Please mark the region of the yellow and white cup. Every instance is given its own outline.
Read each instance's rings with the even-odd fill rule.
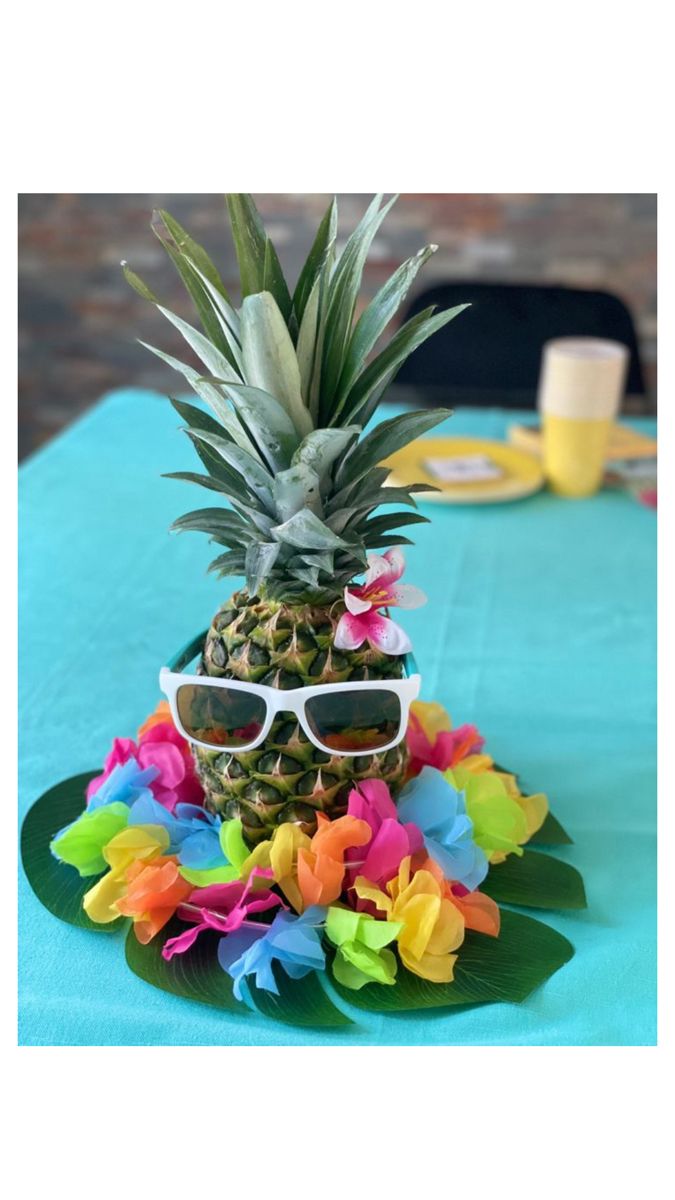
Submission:
[[[606,451],[611,427],[618,413],[625,386],[628,364],[628,348],[621,343],[588,337],[554,339],[545,344],[539,387],[538,402],[543,428],[543,460],[545,473],[552,490],[565,497],[583,497],[592,495],[600,486],[604,472]]]

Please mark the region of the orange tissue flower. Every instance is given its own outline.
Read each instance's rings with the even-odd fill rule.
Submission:
[[[157,857],[149,863],[137,860],[131,865],[126,873],[127,886],[126,895],[118,900],[116,907],[121,914],[133,918],[135,935],[141,944],[146,944],[164,927],[174,914],[179,904],[186,900],[193,889],[193,885],[182,878],[178,869],[178,861],[175,856]]]
[[[139,740],[144,734],[157,725],[162,724],[168,724],[173,725],[173,720],[170,709],[169,703],[165,698],[159,701],[154,712],[147,717],[143,724],[138,728],[138,735]]]
[[[322,813],[317,815],[318,828],[308,848],[299,848],[297,855],[297,874],[298,884],[305,908],[314,905],[328,905],[338,899],[342,890],[345,872],[344,855],[346,850],[352,847],[365,845],[371,840],[372,832],[367,822],[348,815],[332,821]]]
[[[440,884],[443,894],[458,910],[464,921],[465,928],[496,937],[500,934],[500,910],[492,898],[477,890],[470,892],[461,885],[446,879],[439,864],[429,857],[424,858],[423,854],[418,854],[412,857],[412,870],[427,870]]]

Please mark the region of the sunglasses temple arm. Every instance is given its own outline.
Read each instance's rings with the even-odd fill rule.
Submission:
[[[170,671],[175,672],[180,672],[191,662],[202,649],[209,630],[205,630],[193,638],[176,654],[169,660],[168,665]]]
[[[405,666],[406,675],[409,677],[414,674],[419,674],[419,667],[416,658],[412,652],[408,652],[405,656],[404,666]]]

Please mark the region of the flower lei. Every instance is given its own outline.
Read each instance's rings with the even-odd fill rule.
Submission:
[[[269,839],[249,849],[239,820],[224,820],[206,809],[188,745],[174,727],[165,700],[139,729],[138,740],[116,739],[99,776],[88,786],[86,811],[51,840],[51,853],[85,877],[100,876],[82,899],[89,920],[104,925],[122,916],[131,918],[137,940],[145,946],[176,916],[186,929],[163,944],[162,955],[166,961],[189,951],[206,930],[218,934],[217,962],[233,981],[236,998],[247,998],[247,979],[268,992],[279,993],[275,967],[294,980],[329,967],[338,983],[356,991],[371,983],[393,985],[401,969],[433,983],[450,983],[468,929],[498,938],[501,913],[493,900],[479,890],[491,865],[516,854],[542,824],[549,809],[544,795],[523,796],[514,777],[496,768],[474,726],[453,727],[439,704],[417,702],[412,706],[407,741],[411,757],[409,777],[396,803],[382,780],[365,780],[351,790],[346,814],[332,821],[320,813],[313,838],[292,824],[279,825]]]

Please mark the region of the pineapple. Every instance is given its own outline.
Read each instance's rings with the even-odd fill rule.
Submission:
[[[424,486],[388,487],[382,460],[450,415],[447,410],[417,411],[383,421],[368,433],[363,432],[393,376],[411,352],[464,309],[463,305],[436,315],[431,307],[404,324],[382,349],[374,350],[421,268],[436,248],[429,245],[400,266],[355,321],[356,300],[369,247],[392,202],[377,196],[336,258],[337,208],[335,200],[328,207],[292,295],[250,195],[230,194],[226,200],[240,271],[242,303],[236,310],[209,255],[163,210],[153,215],[153,228],[177,269],[196,307],[201,331],[164,307],[144,282],[124,263],[127,281],[180,331],[202,367],[198,369],[153,347],[146,347],[182,375],[204,406],[172,400],[206,473],[179,472],[168,475],[209,488],[222,503],[192,511],[174,522],[173,530],[202,532],[223,549],[208,568],[219,576],[242,576],[247,584],[221,606],[208,631],[199,671],[284,688],[353,680],[400,678],[404,661],[367,646],[346,653],[333,647],[334,631],[344,610],[343,589],[367,567],[367,551],[410,542],[396,530],[428,519],[417,512],[414,494]],[[407,757],[404,743],[382,754],[346,758],[319,751],[305,737],[293,716],[279,715],[265,744],[244,754],[193,748],[209,809],[240,818],[248,841],[253,845],[286,820],[313,834],[318,810],[336,818],[344,812],[353,781],[373,777],[384,778],[394,793],[404,781]],[[410,511],[372,515],[382,505],[405,505]]]

